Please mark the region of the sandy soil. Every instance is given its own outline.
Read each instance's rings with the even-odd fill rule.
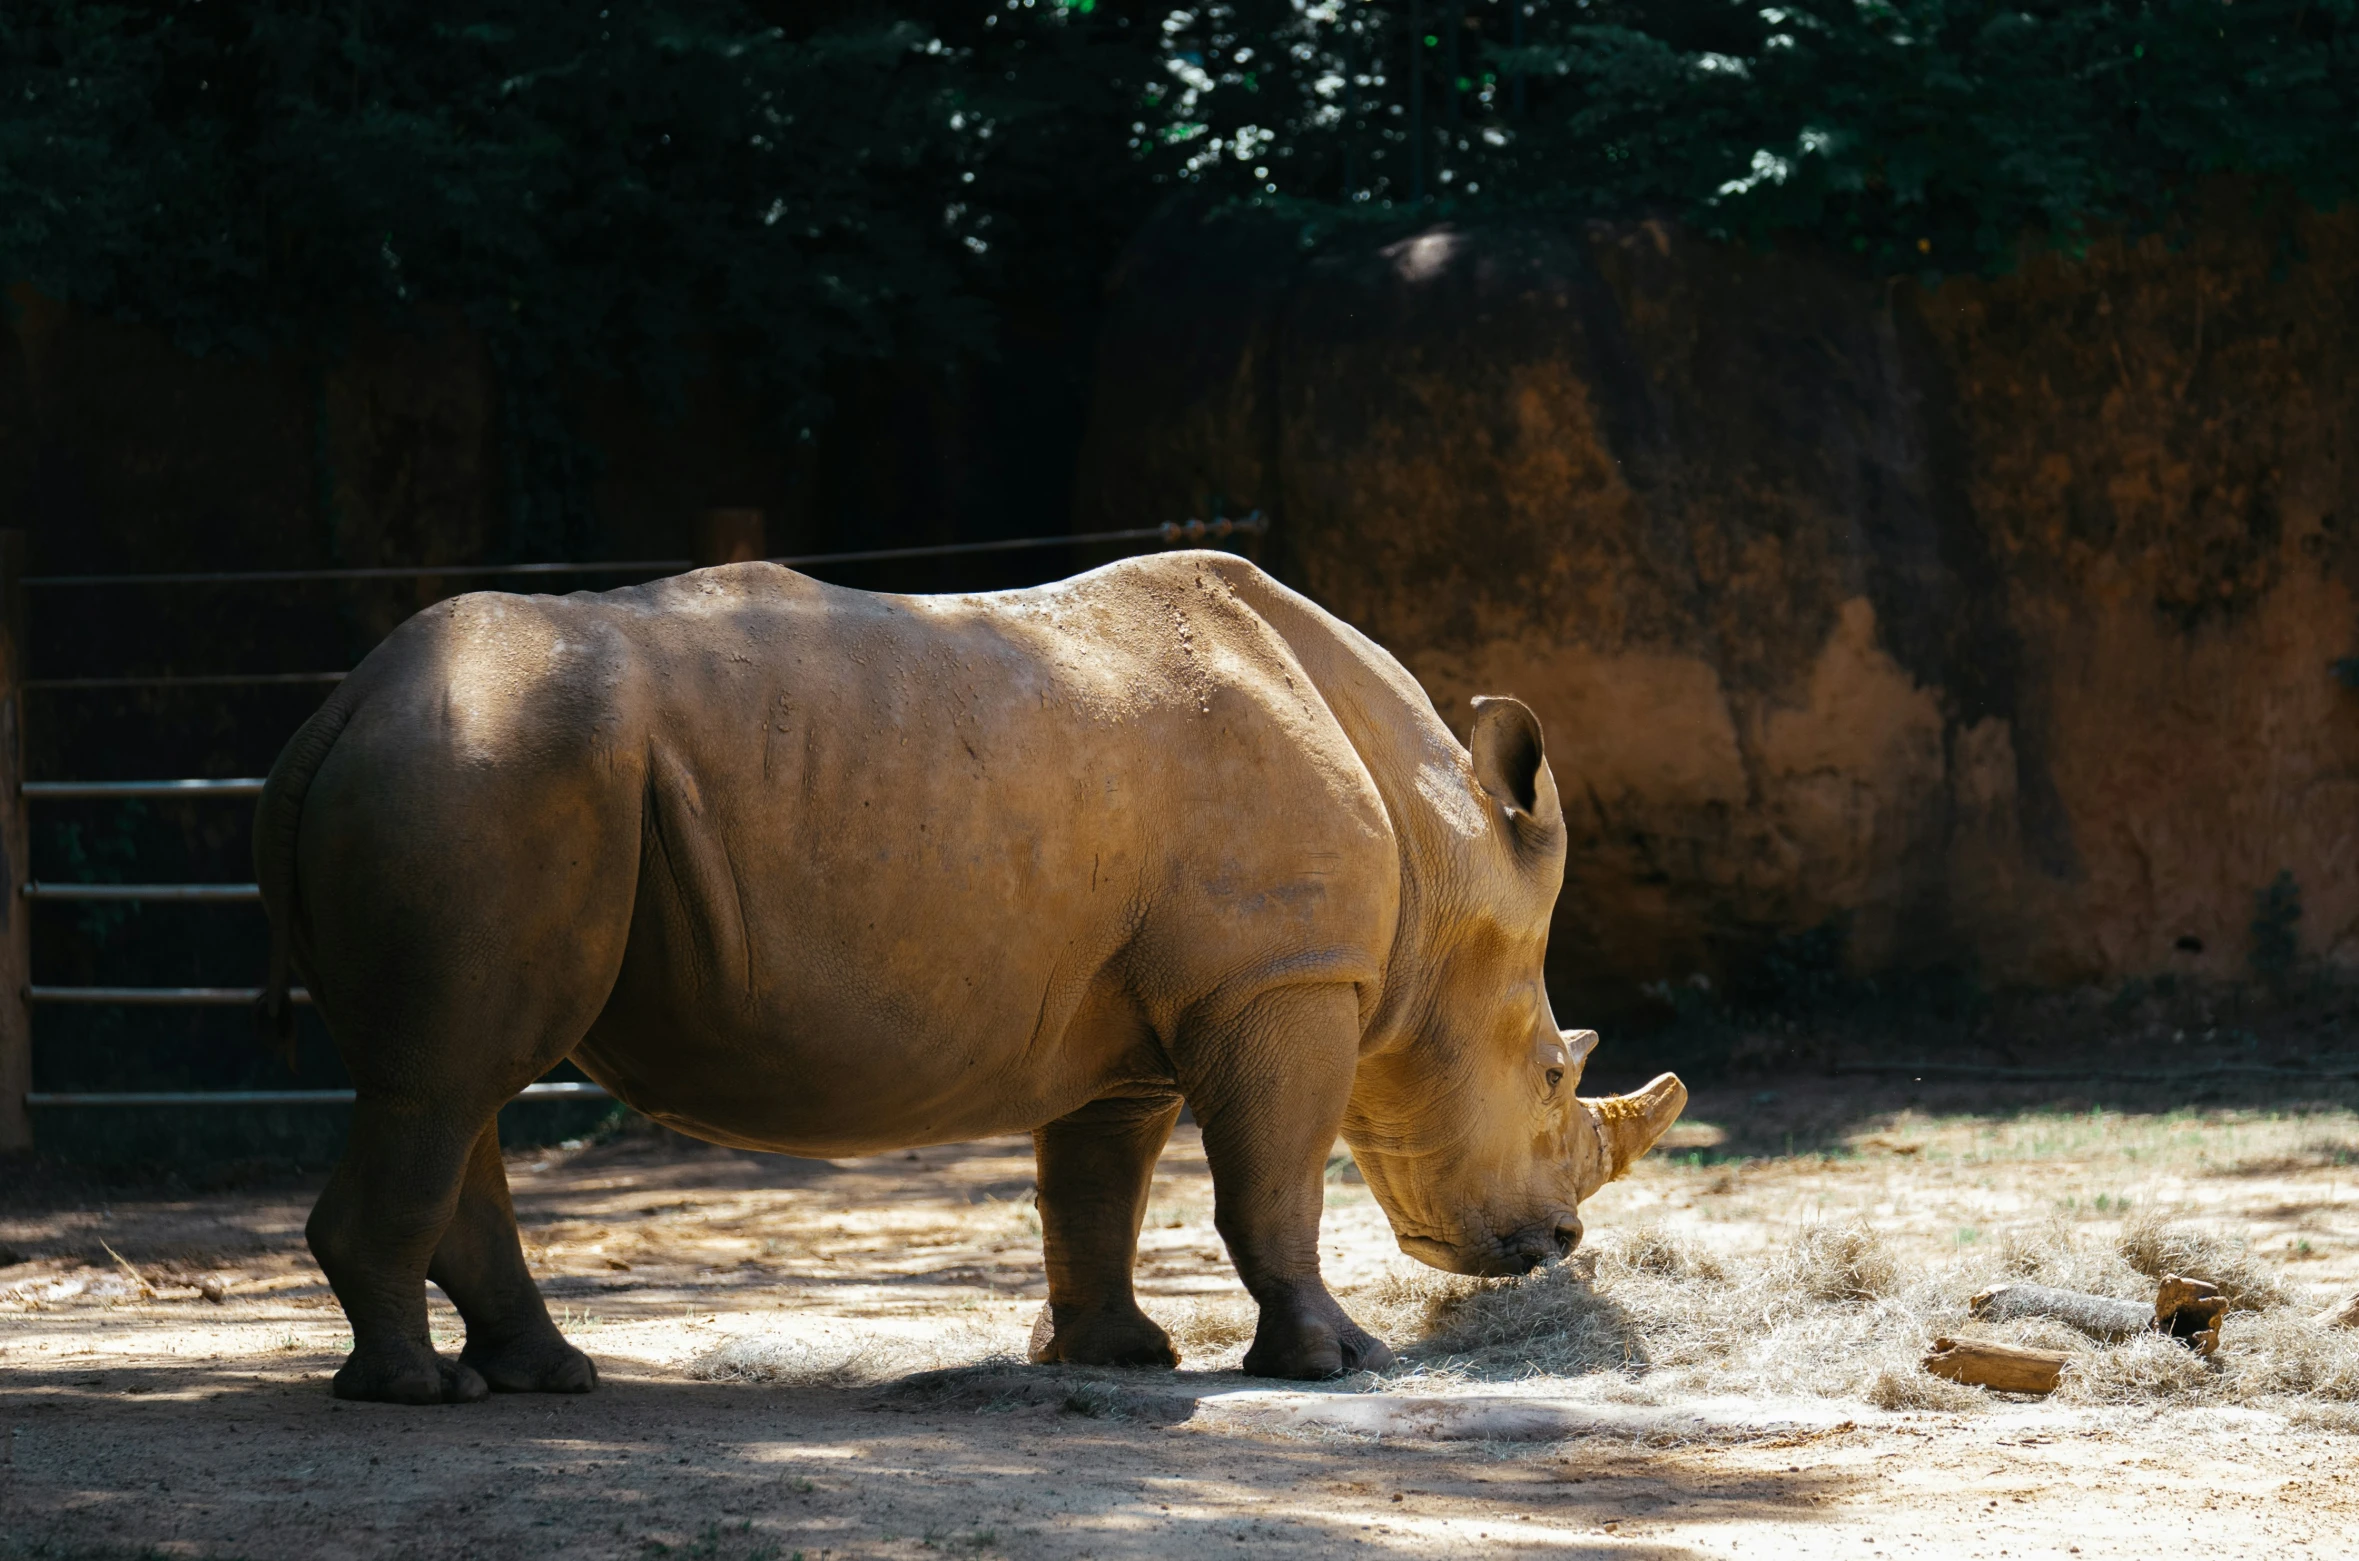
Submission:
[[[2315,1412],[2006,1402],[1974,1413],[1887,1412],[1840,1399],[1706,1406],[1685,1430],[1571,1436],[1475,1419],[1476,1441],[1339,1428],[1325,1408],[1370,1388],[1432,1404],[1559,1404],[1565,1385],[1408,1377],[1267,1399],[1233,1369],[1247,1315],[1214,1233],[1201,1148],[1185,1128],[1167,1155],[1146,1230],[1140,1289],[1191,1355],[1180,1374],[1045,1371],[1014,1364],[1042,1295],[1028,1143],[1003,1140],[830,1164],[718,1151],[651,1134],[511,1160],[529,1253],[557,1313],[606,1373],[600,1393],[427,1410],[337,1404],[325,1390],[348,1336],[300,1241],[311,1181],[209,1194],[120,1191],[29,1173],[0,1203],[0,1555],[785,1557],[1454,1554],[1501,1550],[1625,1556],[2146,1556],[2192,1546],[2227,1556],[2359,1553],[2358,1413],[2329,1402]],[[2245,1234],[2309,1301],[2359,1288],[2359,1119],[2340,1107],[2107,1108],[1796,1080],[1700,1095],[1675,1143],[1584,1210],[1593,1235],[1650,1222],[1735,1255],[1767,1248],[1807,1220],[1858,1216],[1916,1260],[1950,1262],[2013,1229],[2061,1220],[2097,1236],[2140,1204]],[[1365,1311],[1405,1264],[1371,1201],[1339,1160],[1326,1225],[1329,1277]],[[436,1300],[437,1331],[455,1348],[455,1317]]]

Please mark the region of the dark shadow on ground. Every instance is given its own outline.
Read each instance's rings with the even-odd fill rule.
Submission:
[[[339,1404],[324,1393],[324,1359],[305,1382],[207,1370],[0,1373],[0,1423],[10,1443],[0,1558],[137,1556],[148,1545],[199,1557],[568,1555],[725,1558],[976,1553],[1050,1557],[1459,1553],[1517,1542],[1557,1554],[1700,1555],[1678,1536],[1606,1535],[1605,1523],[1807,1522],[1850,1480],[1825,1473],[1708,1473],[1671,1451],[1603,1440],[1504,1459],[1477,1447],[1218,1434],[1105,1406],[1164,1384],[1178,1397],[1240,1385],[1227,1374],[1088,1374],[1119,1391],[1091,1406],[1071,1373],[1045,1372],[1047,1403],[1004,1391],[1029,1371],[997,1367],[999,1391],[976,1393],[982,1376],[840,1390],[700,1384],[625,1374],[587,1398],[499,1398],[474,1407],[428,1409]]]

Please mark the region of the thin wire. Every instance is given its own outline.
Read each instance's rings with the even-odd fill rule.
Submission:
[[[23,1098],[27,1107],[131,1107],[321,1105],[350,1104],[356,1099],[353,1089],[335,1090],[233,1090],[198,1092],[28,1092]],[[530,1084],[517,1093],[516,1100],[578,1099],[611,1099],[609,1092],[596,1083],[569,1081]]]
[[[691,559],[633,561],[371,567],[338,569],[160,573],[139,575],[87,574],[27,577],[26,586],[61,587],[274,583],[410,579],[442,577],[503,578],[606,573],[673,573],[697,567]],[[1122,541],[1189,541],[1266,532],[1268,523],[1257,510],[1244,518],[1174,523],[1101,532],[774,557],[765,561],[795,567],[832,563],[846,563],[1005,552]]]
[[[596,563],[537,563],[533,564],[413,566],[305,570],[270,570],[215,572],[184,572],[126,575],[94,574],[28,577],[23,583],[30,586],[80,586],[281,583],[346,580],[409,579],[446,576],[503,577],[606,573],[669,573],[694,567],[690,560],[645,560]]]

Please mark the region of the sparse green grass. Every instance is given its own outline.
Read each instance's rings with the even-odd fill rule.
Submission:
[[[1722,1124],[1691,1118],[1681,1123],[1656,1162],[1691,1170],[1779,1158],[1845,1164],[1880,1151],[1915,1156],[1924,1164],[1955,1167],[2008,1166],[2045,1161],[2115,1160],[2144,1169],[2163,1164],[2222,1174],[2250,1168],[2359,1166],[2359,1113],[2343,1108],[2300,1110],[2186,1106],[2161,1112],[2129,1112],[2101,1106],[2082,1109],[1938,1115],[1911,1109],[1849,1127],[1830,1140],[1784,1132],[1781,1153],[1748,1152],[1734,1146],[1737,1136]]]
[[[2339,1109],[2310,1113],[2188,1107],[2161,1113],[2127,1113],[2101,1108],[2069,1112],[2030,1112],[2003,1118],[1966,1116],[1942,1118],[1903,1112],[1887,1127],[1854,1134],[1920,1142],[1926,1163],[1979,1166],[2115,1158],[2139,1167],[2166,1164],[2194,1171],[2221,1171],[2264,1156],[2306,1153],[2321,1163],[2348,1164],[2359,1158],[2359,1114]]]
[[[729,1526],[715,1520],[704,1524],[687,1544],[678,1546],[650,1537],[641,1541],[642,1554],[650,1561],[660,1557],[679,1556],[685,1561],[781,1561],[782,1547],[778,1542],[754,1536],[752,1520],[746,1519]],[[795,1551],[793,1561],[802,1561],[802,1551]]]

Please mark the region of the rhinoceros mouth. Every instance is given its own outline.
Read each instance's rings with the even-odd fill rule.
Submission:
[[[1485,1242],[1460,1244],[1422,1236],[1397,1236],[1400,1250],[1432,1267],[1472,1277],[1498,1278],[1526,1275],[1568,1255],[1578,1244],[1582,1230],[1577,1220],[1562,1220],[1548,1228],[1536,1226]]]
[[[1434,1237],[1402,1235],[1396,1237],[1398,1247],[1407,1255],[1443,1271],[1460,1273],[1471,1272],[1464,1265],[1459,1249],[1455,1244]]]

